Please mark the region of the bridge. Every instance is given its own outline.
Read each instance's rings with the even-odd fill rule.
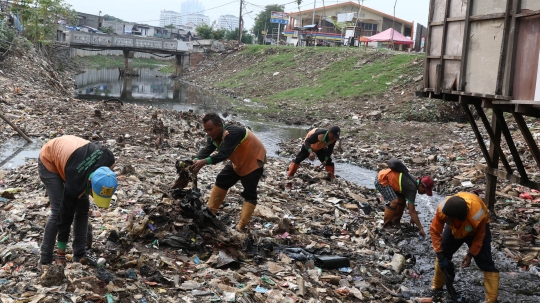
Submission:
[[[123,51],[125,62],[125,67],[126,71],[133,72],[133,66],[132,60],[134,56],[135,52],[141,52],[155,54],[163,54],[175,56],[176,60],[176,73],[177,75],[188,69],[190,65],[190,45],[186,42],[177,40],[153,38],[131,35],[109,35],[93,33],[79,32],[70,32],[70,36],[68,39],[70,47],[87,50],[119,50]]]

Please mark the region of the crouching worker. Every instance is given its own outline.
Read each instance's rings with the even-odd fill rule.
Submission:
[[[244,127],[233,125],[224,125],[220,117],[214,113],[209,113],[204,116],[202,120],[205,131],[209,136],[205,147],[198,152],[193,165],[193,172],[196,173],[204,166],[208,164],[216,164],[229,159],[230,161],[221,171],[217,176],[210,198],[207,204],[213,213],[217,212],[224,200],[229,188],[236,184],[240,180],[244,188],[241,196],[245,199],[239,221],[235,228],[241,232],[250,220],[257,203],[257,188],[259,181],[263,174],[263,167],[266,161],[266,149],[254,133]],[[211,155],[216,149],[217,153]]]
[[[117,181],[115,173],[111,169],[115,163],[114,155],[107,148],[78,137],[69,135],[53,139],[46,143],[41,149],[38,161],[38,172],[41,180],[44,184],[49,198],[51,212],[45,227],[38,266],[40,270],[42,265],[50,264],[54,261],[58,264],[66,265],[65,252],[70,233],[73,224],[73,261],[79,262],[86,257],[89,206],[89,195],[92,195],[96,205],[103,208],[108,208],[112,197],[117,187]],[[56,257],[53,256],[56,239],[58,239]]]
[[[299,167],[300,163],[308,157],[312,162],[316,155],[320,161],[325,167],[325,169],[332,181],[335,177],[335,168],[331,158],[335,145],[336,141],[339,140],[340,134],[340,128],[337,126],[333,126],[329,130],[316,128],[311,130],[306,136],[300,151],[294,160],[290,163],[287,174],[287,178],[293,177]]]
[[[419,229],[419,233],[424,237],[426,236],[415,207],[415,202],[417,193],[432,196],[432,190],[434,183],[430,176],[425,176],[420,179],[416,179],[409,174],[408,170],[402,162],[394,157],[388,161],[388,169],[381,170],[378,174],[375,184],[376,189],[380,192],[384,199],[387,203],[385,207],[383,228],[399,227],[401,219],[403,215],[405,207],[408,207],[411,218],[410,222],[415,224]]]
[[[499,272],[495,267],[491,252],[491,234],[489,224],[488,210],[481,198],[472,193],[461,192],[450,197],[444,202],[440,203],[437,209],[430,228],[430,232],[432,240],[432,245],[437,257],[435,263],[435,273],[432,284],[432,289],[440,291],[445,283],[445,276],[453,282],[455,274],[452,258],[455,253],[465,242],[469,248],[461,263],[461,268],[469,267],[472,258],[478,267],[484,272],[484,284],[486,291],[485,302],[496,302],[498,296],[499,278]]]

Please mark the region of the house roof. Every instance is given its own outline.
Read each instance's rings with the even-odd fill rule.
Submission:
[[[360,8],[360,4],[350,1],[348,2],[340,3],[338,4],[328,5],[324,7],[325,9],[332,9],[345,6],[354,6],[358,8]],[[364,5],[361,10],[365,10],[376,14],[381,15],[387,18],[393,19],[395,17],[393,16],[374,9],[368,7]],[[308,12],[311,13],[313,12],[313,9],[308,9],[298,12],[292,12],[288,13],[291,17],[306,13]],[[408,24],[412,26],[413,22],[402,19],[396,17],[395,20],[404,23]],[[315,9],[318,10],[323,10],[323,8],[323,7],[319,7]]]

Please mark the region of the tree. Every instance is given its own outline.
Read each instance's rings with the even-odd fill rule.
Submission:
[[[253,35],[249,34],[250,33],[246,30],[242,30],[242,35],[241,42],[245,44],[253,44],[254,39]],[[237,41],[238,39],[238,28],[235,28],[237,29],[231,31],[227,31],[225,38],[226,40],[230,40]]]
[[[114,28],[110,26],[108,27],[101,27],[99,30],[104,33],[109,34],[114,34],[115,32]]]
[[[170,25],[166,25],[165,28],[175,29],[177,27],[173,24],[168,24]]]
[[[263,37],[261,34],[262,31],[267,30],[268,33],[272,33],[275,28],[277,33],[278,24],[274,23],[270,23],[271,13],[273,11],[284,11],[284,5],[273,4],[265,6],[265,10],[259,13],[255,19],[255,23],[251,31],[254,35],[259,36],[258,43],[262,44]]]
[[[119,18],[106,14],[103,17],[104,20],[107,21],[126,22],[125,21]]]
[[[226,29],[222,28],[223,29],[217,29],[213,31],[212,36],[213,34],[213,39],[217,40],[221,40],[224,39],[228,31]]]
[[[213,37],[213,30],[211,26],[204,23],[196,27],[195,31],[196,31],[199,36],[203,39],[212,39]]]
[[[26,0],[14,5],[11,9],[15,13],[21,16],[23,27],[23,33],[27,39],[33,42],[38,49],[41,44],[51,44],[56,38],[56,31],[58,27],[58,21],[62,19],[69,23],[73,23],[77,19],[77,15],[75,11],[70,8],[72,7],[63,0]]]

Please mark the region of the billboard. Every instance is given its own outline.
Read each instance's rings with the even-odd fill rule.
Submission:
[[[277,12],[273,11],[271,12],[271,16],[270,23],[288,24],[289,20],[289,14],[284,12]]]

